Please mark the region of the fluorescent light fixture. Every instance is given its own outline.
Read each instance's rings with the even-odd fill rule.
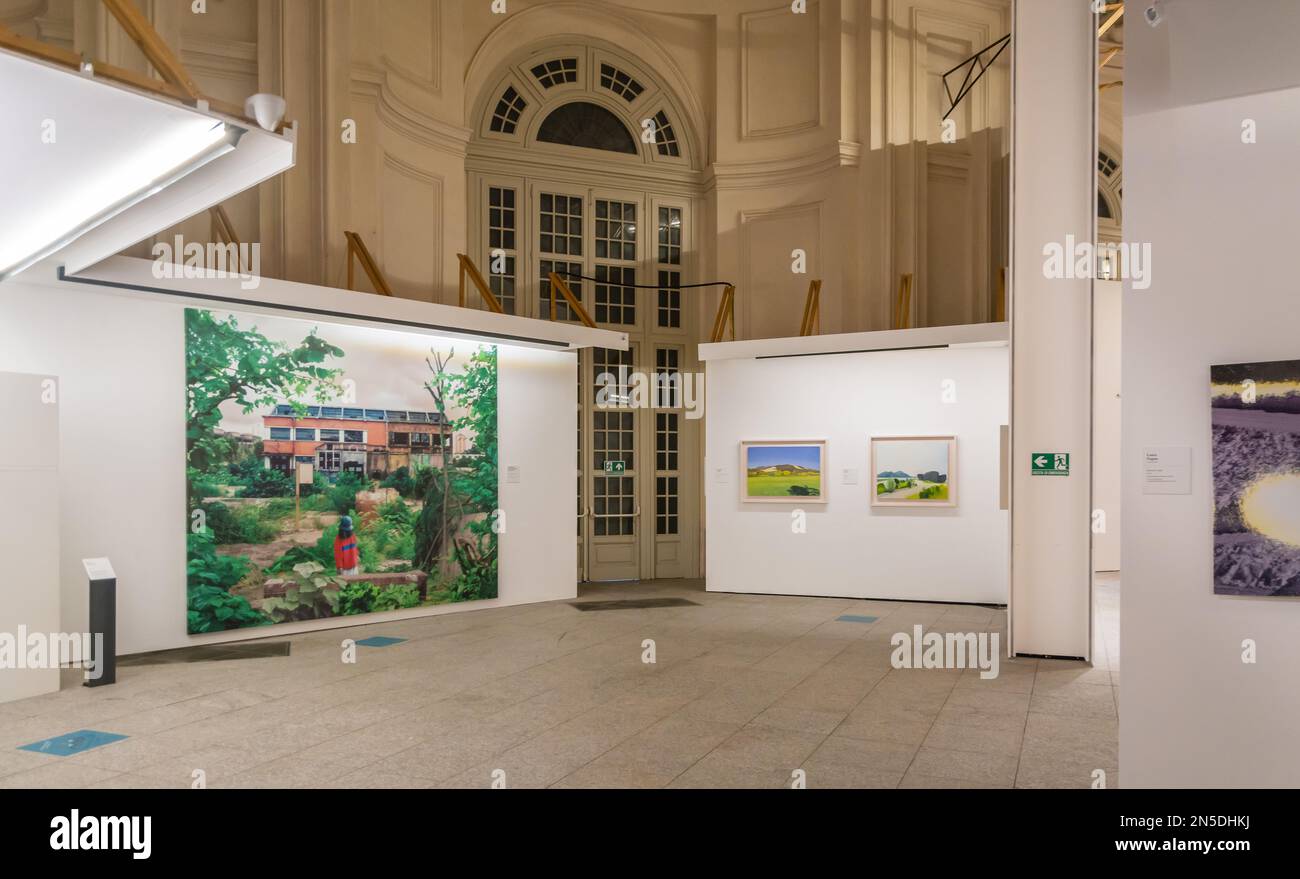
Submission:
[[[206,116],[197,115],[192,119],[176,123],[167,134],[142,145],[123,161],[105,166],[79,190],[75,200],[49,205],[26,221],[19,232],[0,240],[0,281],[20,272],[64,247],[82,235],[167,187],[211,161],[233,150],[243,134],[243,129]]]

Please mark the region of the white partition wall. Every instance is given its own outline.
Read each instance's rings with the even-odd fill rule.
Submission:
[[[1300,787],[1300,696],[1300,597],[1216,595],[1210,384],[1211,365],[1300,359],[1294,238],[1300,223],[1296,163],[1300,150],[1300,58],[1293,49],[1300,27],[1300,4],[1262,1],[1233,5],[1232,15],[1210,0],[1187,0],[1169,6],[1162,27],[1128,26],[1125,93],[1125,234],[1152,247],[1151,286],[1143,291],[1126,284],[1123,308],[1123,416],[1124,502],[1120,714],[1120,767],[1124,787]],[[1192,451],[1189,494],[1145,494],[1140,469],[1145,447],[1182,446]],[[1203,66],[1209,54],[1234,60],[1231,65]],[[1256,662],[1245,662],[1247,642],[1254,645]]]
[[[1010,623],[1011,647],[1015,653],[1088,658],[1091,638],[1090,481],[1091,405],[1091,282],[1085,277],[1048,277],[1044,270],[1046,246],[1092,241],[1096,206],[1094,109],[1096,60],[1095,19],[1088,3],[1075,0],[1021,0],[1015,4],[1013,79],[1013,207],[1011,315],[1014,372],[1012,414],[1012,541]],[[1031,456],[1040,453],[1069,454],[1069,476],[1032,476]]]
[[[707,589],[713,591],[1002,604],[1007,600],[1008,513],[999,508],[1000,432],[1008,412],[1008,360],[1004,324],[703,345],[700,356],[707,361],[706,530]],[[872,436],[956,436],[955,506],[929,508],[873,506]],[[821,487],[825,502],[753,503],[740,499],[745,475],[740,455],[741,442],[766,440],[825,440]],[[965,345],[947,347],[951,336],[967,339]]]
[[[110,557],[118,573],[118,646],[122,654],[299,632],[316,628],[575,597],[576,593],[572,462],[575,455],[576,355],[563,340],[551,349],[500,344],[498,358],[499,503],[506,516],[500,546],[498,598],[359,617],[340,617],[192,636],[186,633],[186,549],[184,300],[48,280],[39,283],[23,277],[0,285],[0,368],[60,375],[63,427],[60,442],[48,445],[61,450],[62,627],[81,632],[88,625],[81,557]],[[329,304],[336,293],[352,310],[376,314],[370,325],[384,326],[384,309],[439,320],[460,318],[477,332],[498,315],[267,280],[262,289],[244,292],[249,299],[300,296],[304,303]],[[556,326],[559,336],[590,333],[610,348],[623,344],[618,333]],[[513,334],[545,337],[550,328],[542,322],[508,318]],[[116,260],[114,277],[126,277],[134,268],[149,282],[147,261]],[[197,292],[201,283],[176,282]]]
[[[61,631],[60,622],[58,513],[59,509],[58,453],[59,433],[58,381],[53,376],[0,372],[0,559],[0,635],[12,640],[0,674],[0,703],[59,690],[60,675],[56,657],[44,656],[49,668],[27,668],[28,644],[24,632],[43,640]]]

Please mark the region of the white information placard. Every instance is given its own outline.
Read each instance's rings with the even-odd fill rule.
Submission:
[[[1191,448],[1184,446],[1163,446],[1161,447],[1146,447],[1143,451],[1143,494],[1154,495],[1191,494]]]
[[[86,572],[88,579],[92,581],[116,579],[116,575],[109,559],[107,558],[82,559],[83,566]]]

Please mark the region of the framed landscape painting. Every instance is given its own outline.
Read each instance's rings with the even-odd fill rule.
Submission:
[[[745,477],[741,484],[741,499],[746,502],[763,503],[826,503],[826,489],[824,477],[826,441],[747,441],[741,443],[741,466]]]
[[[871,442],[871,460],[874,483],[871,493],[871,504],[877,506],[956,507],[956,436],[914,436],[910,437],[872,437]]]
[[[1300,596],[1300,360],[1211,366],[1212,465],[1214,500],[1214,593],[1223,595],[1244,596]]]

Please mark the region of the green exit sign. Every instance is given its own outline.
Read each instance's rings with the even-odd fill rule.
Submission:
[[[1031,475],[1040,476],[1050,475],[1059,476],[1068,476],[1070,471],[1070,454],[1057,452],[1039,452],[1031,454]]]
[[[623,461],[606,461],[604,464],[604,472],[608,473],[621,474],[626,473],[626,463]]]

